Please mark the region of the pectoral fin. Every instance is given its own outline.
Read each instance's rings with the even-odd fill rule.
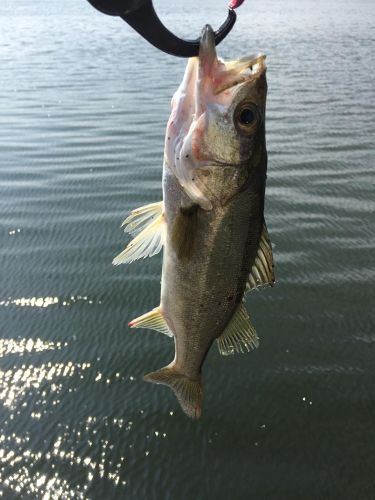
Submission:
[[[251,290],[260,286],[267,285],[273,285],[275,281],[272,248],[271,242],[268,233],[265,223],[264,223],[261,234],[257,254],[246,284],[246,289]]]
[[[193,252],[197,229],[198,221],[198,215],[199,205],[194,204],[187,207],[180,207],[180,208],[173,224],[171,232],[171,241],[174,249],[179,259],[184,260],[189,260]]]
[[[220,354],[225,355],[248,352],[253,349],[259,346],[259,340],[243,302],[241,302],[233,317],[222,334],[217,339],[218,346]]]
[[[140,226],[144,228],[128,245],[119,255],[115,257],[112,263],[116,265],[125,263],[129,263],[135,260],[155,255],[160,251],[163,245],[164,235],[164,226],[165,222],[164,215],[160,214],[149,224],[145,227],[145,221],[149,219],[150,217],[139,222],[139,218],[135,226],[132,227],[133,232],[139,230]]]
[[[159,307],[158,307],[131,321],[127,324],[132,328],[146,328],[155,330],[165,334],[170,337],[173,337],[173,334],[169,328],[165,320]]]
[[[136,209],[132,210],[128,217],[122,223],[121,227],[125,226],[124,231],[130,233],[134,236],[141,232],[143,230],[156,218],[160,216],[163,212],[163,201],[154,203],[140,207]]]

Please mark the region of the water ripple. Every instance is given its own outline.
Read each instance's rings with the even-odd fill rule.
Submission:
[[[126,322],[159,304],[161,256],[116,269],[110,263],[129,241],[119,226],[129,210],[160,199],[164,134],[171,97],[183,74],[185,61],[157,52],[119,19],[101,15],[86,2],[18,2],[3,0],[0,4],[0,141],[1,157],[0,180],[1,331],[0,348],[0,495],[5,498],[180,499],[207,499],[249,498],[249,484],[254,498],[374,498],[373,467],[373,432],[374,260],[374,91],[373,2],[254,1],[241,7],[235,27],[218,52],[226,59],[259,51],[267,53],[269,93],[267,108],[267,138],[270,161],[265,216],[274,247],[277,286],[249,296],[246,301],[261,339],[261,348],[247,356],[222,359],[212,348],[204,366],[204,418],[199,422],[186,421],[169,390],[142,383],[142,374],[171,362],[174,343],[151,331],[130,332]],[[199,2],[155,0],[156,9],[168,27],[184,38],[197,36],[205,22],[217,27],[223,22],[228,0]]]

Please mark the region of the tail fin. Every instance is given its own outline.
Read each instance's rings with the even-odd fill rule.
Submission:
[[[197,419],[201,416],[202,396],[202,391],[201,378],[193,380],[178,372],[173,366],[167,366],[157,371],[148,374],[143,377],[145,381],[168,386],[173,390],[182,409],[186,415],[193,419]]]

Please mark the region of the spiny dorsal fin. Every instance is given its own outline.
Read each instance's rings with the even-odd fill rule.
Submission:
[[[186,207],[180,207],[180,208],[173,224],[171,235],[171,239],[173,247],[174,248],[179,259],[190,259],[193,250],[198,220],[198,213],[199,205],[195,204]]]
[[[170,337],[173,337],[173,334],[170,330],[161,312],[160,307],[157,307],[149,312],[133,320],[128,323],[129,327],[134,328],[147,328],[155,330],[160,332]]]
[[[140,207],[131,211],[127,218],[122,223],[121,227],[125,226],[124,231],[133,235],[134,236],[139,233],[146,228],[149,223],[157,217],[161,215],[163,211],[163,201],[154,203]]]
[[[135,260],[155,255],[160,251],[163,245],[164,235],[163,237],[165,220],[163,214],[161,214],[156,218],[139,233],[127,246],[119,255],[115,257],[112,263],[116,265],[125,263],[129,263]]]
[[[259,346],[259,340],[246,309],[244,302],[241,302],[231,320],[222,334],[217,339],[218,346],[220,354],[225,355],[248,352],[253,349]]]
[[[246,284],[246,290],[251,290],[260,286],[267,285],[273,285],[275,281],[272,248],[271,242],[268,233],[265,223],[264,223],[261,234],[257,254]]]

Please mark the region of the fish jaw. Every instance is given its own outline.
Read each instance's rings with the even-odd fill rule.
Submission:
[[[207,184],[215,169],[225,166],[237,167],[244,163],[244,151],[251,151],[251,140],[239,135],[233,121],[238,94],[250,92],[250,87],[255,85],[265,71],[265,56],[260,54],[235,61],[225,62],[217,57],[213,29],[207,24],[202,33],[199,57],[189,59],[183,80],[172,100],[172,111],[167,127],[165,145],[165,162],[178,179],[180,185],[193,203],[198,204],[203,210],[211,210],[217,201]]]

